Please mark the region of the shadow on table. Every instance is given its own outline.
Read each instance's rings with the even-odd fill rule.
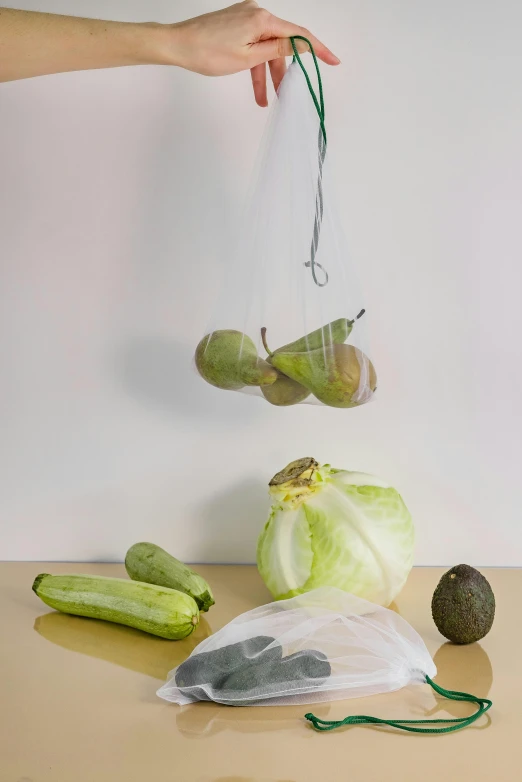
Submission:
[[[196,630],[187,638],[177,641],[166,640],[129,627],[99,620],[69,615],[57,612],[50,612],[37,617],[34,624],[34,630],[45,639],[68,650],[103,660],[162,681],[166,679],[167,673],[185,660],[196,646],[205,638],[211,635],[212,631],[206,619],[202,616]]]

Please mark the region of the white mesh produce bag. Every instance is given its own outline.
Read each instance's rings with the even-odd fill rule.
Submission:
[[[242,614],[212,636],[200,643],[185,662],[170,673],[168,682],[157,692],[161,697],[180,704],[201,700],[208,700],[231,705],[312,702],[357,697],[396,690],[412,683],[420,683],[435,675],[436,668],[420,636],[400,615],[335,588],[324,587],[287,600],[274,602]]]
[[[415,732],[448,732],[470,724],[491,706],[491,702],[467,694],[444,690],[431,681],[436,674],[436,667],[421,637],[399,614],[333,587],[324,587],[295,597],[256,608],[237,617],[215,634],[201,642],[186,660],[169,674],[168,681],[157,691],[160,697],[178,704],[186,704],[204,700],[234,706],[295,704],[354,698],[397,690],[411,684],[429,683],[438,693],[452,699],[469,701],[479,705],[479,710],[470,717],[453,720],[382,720],[365,716],[349,717],[341,721],[324,721],[307,713],[306,718],[319,730],[327,730],[347,724],[384,723]],[[445,728],[418,728],[415,724],[455,723]]]

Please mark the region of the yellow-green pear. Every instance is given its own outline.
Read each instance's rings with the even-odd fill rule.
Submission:
[[[258,356],[256,348],[251,339],[240,331],[230,330],[218,330],[204,337],[197,347],[195,357],[196,366],[200,374],[208,383],[222,389],[237,390],[245,386],[263,386],[275,383],[278,378],[278,371]]]
[[[371,398],[377,383],[375,370],[369,358],[359,349],[351,345],[337,344],[306,352],[295,352],[275,353],[270,356],[270,363],[288,377],[304,386],[326,405],[342,408],[354,407],[365,403]]]
[[[341,318],[323,326],[293,342],[277,349],[274,353],[285,353],[311,351],[331,345],[344,343],[350,334],[356,321],[366,312],[362,309],[355,319]]]
[[[278,377],[274,384],[260,387],[264,396],[272,405],[279,406],[289,406],[297,404],[307,398],[310,394],[309,390],[299,383],[283,374],[278,372]]]

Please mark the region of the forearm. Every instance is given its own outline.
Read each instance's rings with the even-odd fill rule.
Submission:
[[[226,8],[173,24],[139,23],[126,23],[0,8],[0,82],[8,81],[61,72],[147,64],[172,65],[210,76],[221,76],[251,69],[256,100],[260,106],[267,106],[265,63],[269,63],[273,84],[276,91],[286,71],[285,57],[293,53],[293,44],[301,52],[307,51],[310,43],[320,61],[336,66],[340,61],[324,44],[305,28],[279,18],[259,6],[256,0],[242,0]],[[296,37],[291,46],[290,37]]]
[[[151,23],[124,23],[0,8],[0,81],[17,80],[47,74],[69,71],[146,64],[173,64],[172,45],[166,46],[167,33],[170,45],[175,26],[167,26]]]

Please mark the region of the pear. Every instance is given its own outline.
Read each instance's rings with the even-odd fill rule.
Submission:
[[[322,348],[325,346],[344,343],[352,331],[355,321],[363,315],[366,310],[362,310],[355,319],[350,320],[345,318],[340,318],[306,335],[295,341],[277,349],[276,353],[304,352]]]
[[[288,406],[297,404],[305,399],[309,396],[310,391],[302,385],[296,381],[277,371],[277,380],[272,385],[263,387],[261,390],[267,401],[276,406]],[[267,331],[266,327],[262,327],[261,332],[262,342],[268,355],[267,363],[271,364],[272,354],[267,344],[266,335]]]
[[[365,403],[372,395],[376,387],[376,375],[374,367],[367,356],[359,349],[351,345],[335,344],[327,347],[306,352],[277,352],[271,355],[270,360],[271,364],[288,377],[306,387],[325,405],[342,408],[354,407]]]
[[[274,384],[261,387],[262,392],[267,401],[276,406],[288,406],[297,404],[307,398],[310,394],[309,390],[299,383],[283,374],[278,371],[278,377]]]
[[[258,357],[256,348],[251,339],[240,331],[230,330],[218,330],[204,337],[197,346],[195,358],[197,368],[201,376],[210,384],[222,389],[237,390],[247,386],[263,386],[275,383],[278,378],[278,372],[264,360]]]

